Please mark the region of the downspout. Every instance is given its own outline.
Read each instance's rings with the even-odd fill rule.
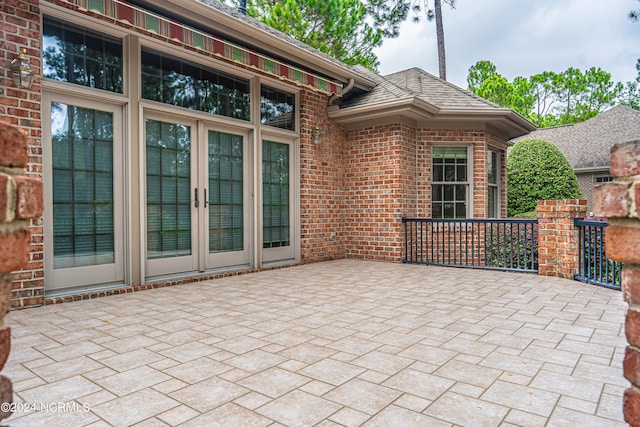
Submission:
[[[241,14],[246,15],[247,9],[247,1],[245,0],[240,0],[238,8],[238,10]]]
[[[350,91],[354,87],[355,81],[353,78],[350,78],[348,83],[346,87],[342,89],[342,95],[332,94],[329,98],[328,102],[328,106],[331,106],[336,105],[336,102]]]

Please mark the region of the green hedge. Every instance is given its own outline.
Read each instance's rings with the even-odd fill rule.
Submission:
[[[538,200],[579,199],[583,197],[575,174],[566,158],[558,148],[550,142],[539,139],[525,139],[516,143],[509,153],[507,163],[508,195],[508,217],[516,217],[526,213],[534,211]]]

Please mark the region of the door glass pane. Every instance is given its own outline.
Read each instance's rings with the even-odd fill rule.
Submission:
[[[244,246],[243,201],[243,140],[242,136],[209,130],[208,134],[209,214],[209,251],[212,253],[243,250]]]
[[[51,105],[52,163],[54,258],[54,269],[114,263],[113,150],[113,114],[55,102]]]
[[[174,257],[192,254],[191,233],[191,218],[190,127],[183,125],[151,120],[146,120],[147,199],[147,257],[150,259]]]
[[[289,215],[290,211],[289,198],[289,145],[271,141],[263,141],[263,248],[281,247],[290,245]]]

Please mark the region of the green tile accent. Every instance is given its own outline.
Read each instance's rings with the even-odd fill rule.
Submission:
[[[105,9],[104,0],[88,0],[88,9],[91,10],[96,10],[100,12],[101,13],[105,13]]]
[[[198,47],[202,49],[204,49],[204,39],[203,35],[199,33],[194,31],[193,34],[193,43],[194,47]]]
[[[265,58],[265,71],[272,73],[275,73],[275,63],[271,60],[267,58]]]
[[[232,46],[233,56],[233,60],[240,62],[244,61],[243,60],[242,49],[239,48],[235,46]]]
[[[145,29],[150,30],[152,30],[159,34],[160,33],[159,26],[159,19],[155,16],[150,14],[146,14],[145,16],[145,20],[146,26],[145,24]]]
[[[169,26],[176,25],[181,27],[186,37],[183,41],[194,47],[205,50],[209,45],[218,46],[221,42],[224,47],[224,57],[246,65],[250,65],[250,52],[224,41],[216,42],[209,35],[201,33],[188,26],[181,23],[175,23],[162,16],[156,15],[150,12],[144,12],[144,23],[135,21],[134,26],[166,36],[170,36]],[[258,65],[266,72],[289,81],[313,86],[319,90],[329,94],[334,91],[341,92],[341,87],[335,82],[298,70],[287,64],[283,64],[287,71],[286,75],[280,75],[278,63],[271,58],[258,54],[259,60]],[[93,10],[106,16],[112,15],[120,2],[116,1],[112,7],[110,0],[67,0],[74,4],[86,6],[89,10]],[[309,75],[314,77],[313,83],[309,83]],[[125,0],[122,4],[129,7]]]

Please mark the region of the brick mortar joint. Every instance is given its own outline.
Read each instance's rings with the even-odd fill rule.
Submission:
[[[0,166],[0,173],[4,173],[9,175],[18,176],[23,176],[27,175],[26,171],[24,168],[16,167],[12,167]]]
[[[28,231],[29,227],[29,222],[26,220],[21,220],[5,223],[0,223],[0,234],[6,235],[18,231]]]
[[[615,226],[631,228],[640,228],[640,219],[636,218],[608,218],[608,222],[609,226]]]

